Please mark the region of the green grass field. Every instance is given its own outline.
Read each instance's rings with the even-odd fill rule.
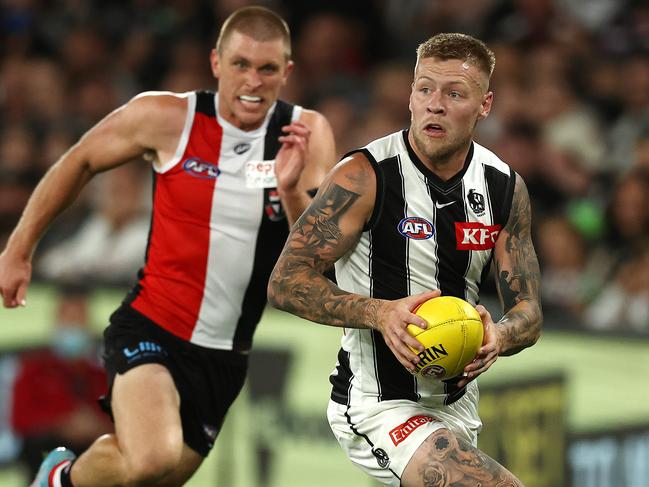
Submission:
[[[258,446],[272,445],[272,465],[265,485],[354,486],[375,485],[348,463],[332,437],[321,432],[329,390],[328,376],[334,365],[341,330],[314,324],[274,310],[267,310],[256,336],[255,347],[259,349],[288,351],[293,356],[287,379],[286,397],[281,411],[275,410],[277,406],[252,403],[246,389],[234,406],[214,452],[188,485],[192,487],[214,486],[255,487],[262,484],[255,476]],[[547,331],[536,346],[514,357],[502,358],[479,381],[484,385],[495,385],[525,378],[543,377],[552,372],[562,372],[567,379],[569,400],[566,420],[570,431],[583,432],[639,424],[649,424],[649,389],[645,385],[649,370],[649,341],[598,337],[565,332]],[[55,298],[48,289],[35,287],[30,290],[27,308],[16,310],[0,310],[0,347],[22,346],[46,342]],[[122,292],[104,292],[93,297],[93,327],[98,331],[105,326],[109,314],[122,297]],[[0,471],[0,484],[4,487],[21,487],[26,484],[18,470]],[[261,423],[275,426],[264,428],[263,434],[254,426]]]

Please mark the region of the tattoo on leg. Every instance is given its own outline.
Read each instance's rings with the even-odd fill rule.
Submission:
[[[424,487],[522,487],[522,485],[514,475],[488,456],[465,441],[457,438],[447,429],[442,429],[433,433],[421,447],[428,448],[428,455],[426,460],[419,468],[421,482]]]

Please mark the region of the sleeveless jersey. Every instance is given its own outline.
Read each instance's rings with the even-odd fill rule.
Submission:
[[[407,130],[376,140],[360,150],[369,160],[376,174],[377,194],[373,213],[356,247],[336,263],[336,276],[339,287],[347,291],[377,298],[393,300],[429,290],[440,289],[443,295],[455,296],[477,304],[480,286],[488,271],[498,233],[507,221],[513,196],[515,173],[493,153],[476,143],[472,144],[462,170],[446,182],[440,179],[419,160],[407,141]],[[333,387],[331,400],[348,405],[397,399],[407,399],[431,406],[453,403],[467,391],[457,387],[458,378],[445,381],[418,380],[401,365],[386,344],[380,332],[368,329],[345,329],[337,365],[330,378]],[[473,380],[468,387],[477,387]]]
[[[253,333],[266,304],[266,287],[270,273],[288,235],[288,226],[276,188],[247,187],[246,166],[274,159],[281,145],[277,139],[281,134],[281,127],[300,117],[302,108],[279,101],[271,108],[260,128],[247,132],[236,128],[218,115],[218,95],[213,92],[188,92],[188,109],[184,128],[174,158],[160,167],[154,167],[153,212],[144,268],[140,272],[138,282],[125,302],[166,330],[181,338],[202,346],[216,349],[246,351],[251,347]]]

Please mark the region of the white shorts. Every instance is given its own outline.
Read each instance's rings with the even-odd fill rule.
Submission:
[[[427,437],[438,429],[447,428],[456,435],[477,446],[477,437],[482,425],[477,413],[478,387],[468,387],[464,396],[451,405],[431,408],[409,400],[392,400],[358,406],[346,406],[330,400],[327,412],[328,420],[334,435],[350,460],[364,471],[384,484],[399,487],[402,474],[414,454]]]

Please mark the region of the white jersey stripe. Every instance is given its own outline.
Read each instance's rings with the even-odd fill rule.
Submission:
[[[242,297],[245,293],[253,271],[253,259],[239,257],[254,255],[257,238],[263,213],[263,192],[256,188],[248,188],[244,182],[246,161],[263,161],[265,136],[270,114],[261,127],[253,132],[245,132],[233,126],[219,116],[219,122],[223,129],[219,164],[220,174],[214,188],[210,224],[210,239],[205,289],[198,320],[192,336],[192,342],[214,348],[231,349],[233,345],[233,330],[228,327],[214,327],[211,323],[237,323],[241,313]],[[237,154],[232,148],[241,143],[250,144],[250,148],[243,154]],[[229,279],[234,275],[240,276],[237,280]]]
[[[189,92],[184,94],[187,98],[187,112],[183,130],[173,157],[167,162],[160,161],[159,164],[154,164],[153,166],[156,171],[160,173],[163,173],[169,170],[181,161],[183,156],[190,136],[195,114],[196,102],[196,92]]]

